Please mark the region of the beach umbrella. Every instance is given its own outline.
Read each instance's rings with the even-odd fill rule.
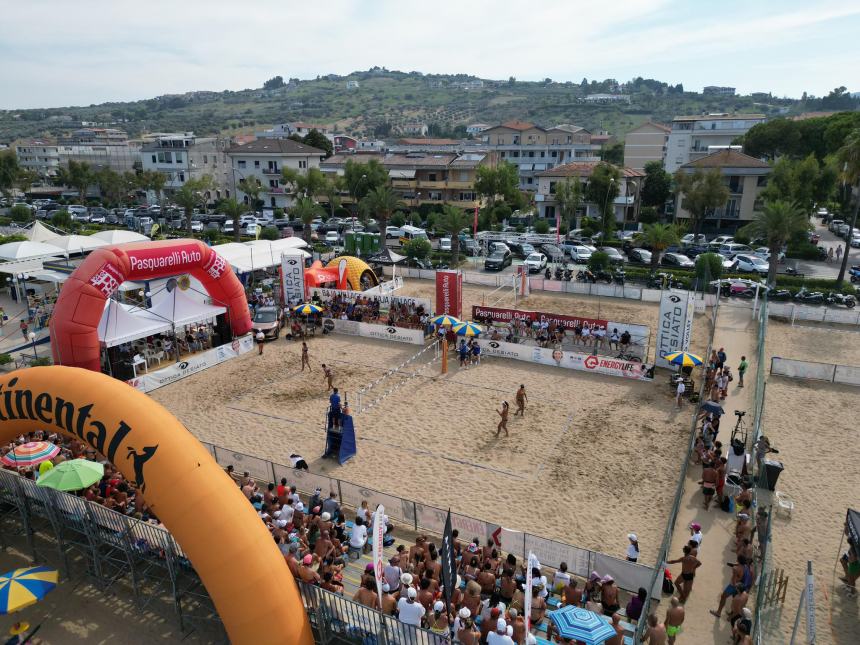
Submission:
[[[603,617],[595,613],[573,605],[569,605],[561,609],[547,614],[555,625],[563,639],[574,640],[590,645],[597,645],[616,635],[615,630]]]
[[[306,315],[317,314],[322,313],[322,308],[319,307],[311,303],[305,303],[292,308],[295,313]]]
[[[686,352],[674,352],[666,355],[664,358],[670,363],[684,367],[701,365],[703,362],[702,358],[694,354]]]
[[[35,465],[52,458],[60,452],[60,448],[53,443],[42,441],[35,441],[26,443],[15,447],[12,451],[3,456],[0,460],[4,465],[16,467],[23,467]]]
[[[459,319],[450,315],[445,314],[434,317],[431,321],[433,325],[442,326],[449,327],[457,324],[461,322]]]
[[[58,581],[58,570],[47,567],[36,566],[17,569],[7,573],[0,575],[0,614],[12,613],[39,601],[49,592],[54,589]]]
[[[702,404],[700,409],[705,412],[715,414],[721,417],[724,413],[724,409],[716,402],[709,401]]]
[[[477,324],[470,322],[461,322],[456,324],[451,328],[457,335],[466,336],[477,336],[483,332],[482,328]]]
[[[82,459],[76,459],[68,461],[64,461],[46,473],[40,476],[37,481],[38,485],[62,491],[72,491],[81,490],[101,480],[104,474],[104,466],[100,463]]]

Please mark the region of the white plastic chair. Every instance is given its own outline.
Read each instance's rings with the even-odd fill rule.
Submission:
[[[777,503],[777,510],[785,512],[790,518],[795,506],[793,499],[785,493],[781,491],[776,491],[775,496]]]

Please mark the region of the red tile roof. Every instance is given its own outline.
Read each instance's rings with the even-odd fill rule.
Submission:
[[[534,128],[538,128],[533,123],[516,120],[512,120],[504,123],[496,127],[502,127],[515,130],[522,131],[528,130]]]

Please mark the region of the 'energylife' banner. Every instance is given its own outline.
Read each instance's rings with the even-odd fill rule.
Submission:
[[[687,350],[689,346],[694,314],[694,305],[693,292],[669,290],[663,290],[660,308],[656,341],[656,366],[669,368],[673,366],[664,358],[668,354]]]

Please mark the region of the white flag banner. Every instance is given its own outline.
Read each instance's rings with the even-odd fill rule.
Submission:
[[[528,564],[526,568],[526,580],[524,604],[524,615],[527,635],[531,627],[531,609],[533,581],[532,569],[537,565],[538,569],[540,565],[535,555],[529,550],[528,559]]]
[[[383,560],[384,536],[385,532],[384,509],[383,505],[378,505],[376,510],[373,515],[372,525],[372,554],[377,590],[381,607],[382,601],[382,591],[384,564]]]

